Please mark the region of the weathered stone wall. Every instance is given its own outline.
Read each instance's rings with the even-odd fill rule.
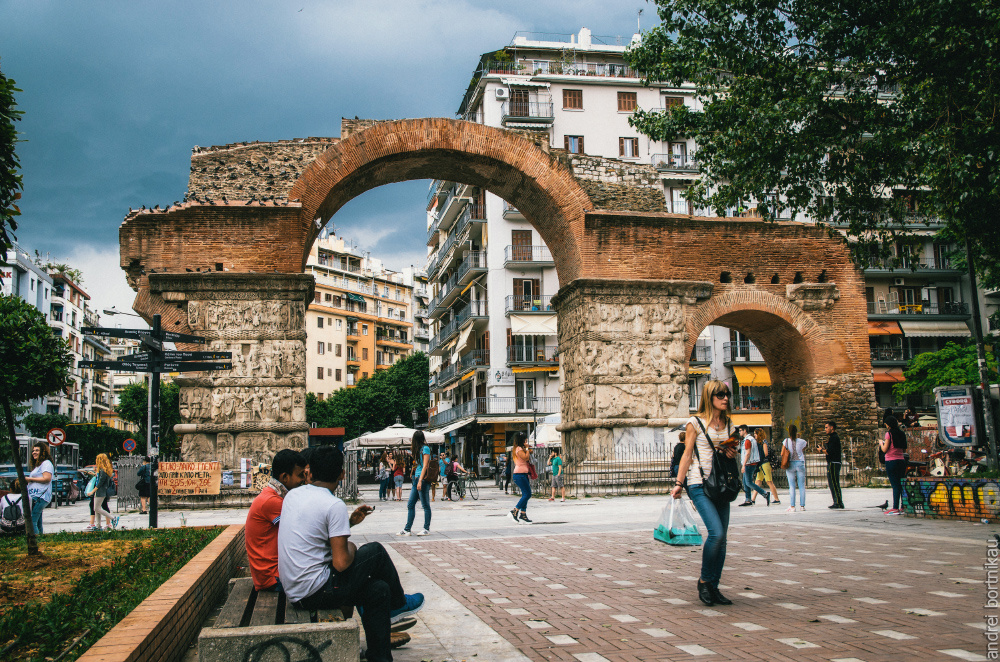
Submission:
[[[648,165],[594,156],[570,153],[561,149],[556,149],[552,152],[571,170],[593,202],[595,209],[625,211],[665,212],[666,208],[662,182],[659,173],[652,167]]]

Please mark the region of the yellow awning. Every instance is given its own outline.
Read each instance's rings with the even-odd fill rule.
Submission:
[[[752,367],[742,366],[733,366],[733,370],[740,386],[771,386],[771,381],[770,376],[765,366],[756,366]]]
[[[475,369],[473,369],[463,376],[462,377],[460,381],[463,381],[470,378],[471,377],[476,373]]]
[[[897,321],[868,321],[868,331],[869,335],[902,335],[903,333]]]
[[[731,416],[733,425],[747,425],[753,427],[770,427],[772,424],[771,414],[767,413],[735,413]]]
[[[528,367],[516,367],[512,368],[512,373],[545,372],[549,372],[558,370],[558,363],[554,363],[550,366]]]
[[[710,374],[711,370],[710,366],[699,366],[697,367],[689,367],[688,375],[701,375]]]

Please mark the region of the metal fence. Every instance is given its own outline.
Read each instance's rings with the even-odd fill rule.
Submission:
[[[143,456],[139,455],[119,456],[113,465],[118,477],[117,488],[116,512],[140,509],[140,500],[136,485],[138,481],[137,470],[143,463]]]

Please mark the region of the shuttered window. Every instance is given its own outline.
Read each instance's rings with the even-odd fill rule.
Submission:
[[[635,110],[637,106],[637,92],[617,92],[618,107],[618,111],[631,112]]]
[[[584,136],[568,136],[564,136],[564,147],[568,152],[576,154],[585,154],[584,143]]]
[[[565,89],[563,92],[563,109],[583,109],[582,94],[582,90],[575,90]]]
[[[624,137],[619,137],[619,156],[626,158],[634,158],[638,156],[638,138]]]

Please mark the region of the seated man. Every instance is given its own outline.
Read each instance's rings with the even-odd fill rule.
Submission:
[[[289,491],[303,484],[306,460],[296,451],[284,448],[273,457],[270,482],[254,500],[249,510],[245,527],[245,542],[251,575],[256,591],[282,591],[278,570],[278,531],[283,499]]]
[[[312,482],[289,493],[282,506],[282,525],[278,531],[278,556],[279,574],[288,599],[306,610],[330,609],[350,605],[358,606],[366,637],[368,662],[391,662],[390,639],[390,624],[418,612],[425,602],[422,594],[404,595],[397,572],[387,552],[380,543],[368,543],[359,548],[349,541],[350,527],[363,521],[374,509],[366,505],[359,506],[350,516],[346,506],[334,493],[344,474],[344,456],[336,447],[317,447],[309,460]]]

